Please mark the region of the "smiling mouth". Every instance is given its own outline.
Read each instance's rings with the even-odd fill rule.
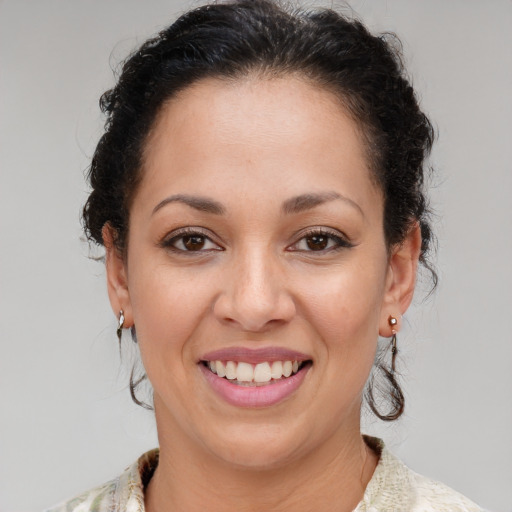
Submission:
[[[302,361],[296,361],[287,360],[281,361],[263,362],[256,364],[240,361],[218,361],[201,361],[201,363],[213,373],[220,377],[225,379],[236,385],[254,387],[270,385],[276,382],[282,381],[296,374],[310,362],[310,360]]]

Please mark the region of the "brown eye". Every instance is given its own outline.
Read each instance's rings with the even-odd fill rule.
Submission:
[[[220,246],[213,242],[210,237],[195,229],[188,228],[178,231],[178,233],[168,239],[166,239],[161,242],[161,246],[174,252],[183,254],[190,253],[204,253],[212,251],[219,251],[224,250]]]
[[[327,246],[329,241],[329,237],[324,235],[314,235],[306,238],[306,243],[308,248],[313,251],[318,250],[324,250]]]
[[[205,243],[205,237],[197,235],[189,235],[182,237],[184,247],[190,251],[196,251],[200,250],[204,247]]]
[[[352,248],[354,246],[345,238],[336,233],[320,228],[316,229],[312,229],[303,235],[303,237],[287,249],[290,251],[313,252],[324,254],[335,251]]]

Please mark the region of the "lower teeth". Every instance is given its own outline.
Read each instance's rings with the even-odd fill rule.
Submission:
[[[269,385],[277,381],[278,380],[272,379],[271,381],[265,382],[256,382],[250,381],[252,382],[247,382],[235,380],[229,380],[229,382],[233,383],[233,384],[245,387],[259,387]],[[282,379],[277,379],[280,380]]]
[[[259,387],[274,384],[272,383],[278,382],[287,378],[288,377],[283,377],[279,379],[271,379],[270,381],[264,382],[257,382],[251,381],[249,382],[245,381],[231,380],[224,377],[224,379],[229,381],[231,383],[242,386],[247,387]]]

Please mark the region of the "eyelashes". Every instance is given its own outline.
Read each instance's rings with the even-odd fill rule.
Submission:
[[[167,237],[159,244],[163,247],[177,253],[192,253],[218,251],[223,251],[223,248],[211,240],[210,236],[200,228],[182,228],[172,233],[170,237]]]
[[[313,228],[303,233],[298,241],[287,249],[293,251],[314,252],[328,252],[343,249],[351,248],[354,246],[345,238],[324,228]],[[293,246],[293,250],[289,248]]]
[[[225,251],[223,247],[212,240],[211,235],[205,230],[197,227],[186,227],[173,232],[160,243],[160,246],[177,254],[184,255],[198,255],[202,253],[210,253],[213,251]],[[324,254],[355,247],[347,238],[338,232],[331,231],[325,228],[311,228],[299,234],[300,238],[285,249],[289,252],[313,253]]]

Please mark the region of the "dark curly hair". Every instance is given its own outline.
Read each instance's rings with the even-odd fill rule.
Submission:
[[[434,137],[432,125],[420,109],[414,91],[405,74],[398,39],[390,34],[374,36],[359,22],[329,9],[304,10],[287,8],[272,0],[239,0],[209,4],[186,13],[173,24],[145,43],[126,60],[116,85],[101,96],[100,107],[106,116],[105,131],[96,148],[88,175],[92,190],[83,210],[85,231],[89,240],[103,245],[102,228],[108,222],[114,230],[116,248],[124,254],[127,240],[130,206],[141,179],[142,155],[148,134],[163,103],[179,91],[202,79],[211,78],[234,80],[252,74],[271,76],[298,74],[336,94],[358,124],[364,137],[372,176],[384,194],[384,235],[389,248],[401,243],[415,222],[420,224],[422,240],[420,261],[431,273],[435,287],[436,275],[427,259],[432,240],[427,204],[423,189],[426,158],[430,152]],[[382,413],[377,410],[371,386],[367,395],[371,409],[383,420],[396,419],[402,413],[404,398],[394,374],[377,360],[376,364],[384,373],[393,398],[390,413]]]

